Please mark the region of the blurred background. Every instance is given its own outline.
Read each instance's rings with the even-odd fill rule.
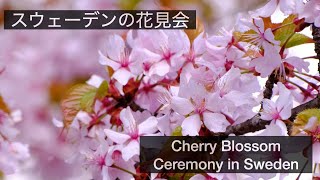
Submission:
[[[65,163],[66,155],[70,152],[70,148],[59,135],[60,130],[52,124],[52,117],[61,119],[61,114],[58,103],[68,88],[77,83],[86,81],[93,73],[107,78],[107,74],[102,66],[98,62],[98,50],[103,49],[106,37],[112,33],[123,34],[127,31],[115,30],[10,30],[5,30],[1,27],[0,32],[0,85],[0,93],[11,107],[19,109],[23,112],[23,121],[17,125],[21,132],[17,140],[29,144],[31,157],[16,174],[3,178],[7,180],[52,180],[91,179],[79,166]],[[262,5],[266,0],[228,0],[224,1],[218,0],[0,0],[0,27],[3,23],[3,10],[12,10],[16,9],[27,10],[45,10],[50,9],[79,10],[102,9],[106,10],[117,9],[147,9],[151,10],[167,8],[172,9],[197,9],[197,15],[204,29],[210,34],[217,33],[223,27],[229,30],[237,19],[239,13],[245,13]]]

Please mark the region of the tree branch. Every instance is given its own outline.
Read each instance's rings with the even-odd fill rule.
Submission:
[[[259,113],[252,118],[242,123],[236,125],[230,126],[227,128],[226,132],[222,133],[214,133],[211,135],[231,135],[229,134],[242,135],[251,132],[253,132],[261,130],[265,128],[265,126],[270,124],[270,121],[266,121],[261,119]],[[292,109],[292,114],[290,118],[288,119],[291,121],[293,121],[298,113],[306,109],[313,108],[320,108],[320,95],[314,99],[304,104],[298,106]]]
[[[275,84],[276,84],[278,80],[274,72],[268,77],[268,80],[266,81],[265,90],[263,92],[263,97],[269,99],[272,97],[273,93],[273,90],[272,92],[274,85]]]
[[[315,51],[317,54],[317,59],[319,59],[320,60],[320,28],[316,27],[317,26],[312,25],[312,32],[313,38],[315,42]],[[320,62],[318,64],[318,70],[320,74]]]
[[[270,121],[266,121],[261,119],[259,113],[252,118],[242,123],[235,125],[227,127],[227,128],[226,132],[222,133],[213,133],[211,134],[215,136],[220,135],[231,135],[229,134],[242,135],[251,132],[253,132],[261,130],[265,128],[265,126],[270,124]],[[298,113],[306,109],[313,108],[320,108],[320,96],[319,94],[316,98],[304,104],[298,106],[292,109],[292,114],[289,120],[293,122],[296,117]],[[272,90],[274,85],[277,81],[276,77],[274,73],[272,73],[269,77],[266,83],[266,88],[263,93],[264,97],[270,99],[272,96]],[[313,38],[315,42],[315,51],[317,54],[317,59],[319,59],[320,60],[320,28],[316,27],[313,24],[312,28],[312,32]],[[318,70],[320,75],[320,61],[319,61],[318,66]]]

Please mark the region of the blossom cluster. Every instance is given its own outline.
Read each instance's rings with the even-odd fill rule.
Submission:
[[[6,174],[11,174],[15,172],[19,168],[23,161],[27,160],[30,157],[29,152],[28,145],[24,144],[20,142],[16,141],[16,136],[19,134],[19,130],[14,126],[17,122],[21,121],[21,112],[18,110],[11,112],[4,103],[4,102],[1,96],[0,97],[0,152],[0,172]]]
[[[57,107],[57,103],[64,89],[70,85],[84,78],[90,77],[90,73],[94,71],[98,74],[104,70],[100,68],[98,61],[93,60],[98,57],[96,51],[101,45],[104,36],[110,32],[103,31],[88,31],[84,30],[76,31],[67,30],[59,31],[46,30],[36,31],[8,31],[1,28],[0,33],[1,48],[0,51],[0,94],[9,99],[11,104],[21,110],[23,115],[23,120],[19,125],[20,134],[17,139],[28,143],[31,154],[30,163],[26,164],[21,172],[31,174],[34,179],[36,175],[41,179],[54,180],[74,176],[74,170],[78,167],[65,164],[63,156],[64,152],[68,150],[68,145],[58,138],[59,130],[51,124],[52,115],[59,116],[60,112]],[[0,8],[18,9],[99,9],[116,8],[113,3],[107,2],[103,0],[96,0],[90,1],[84,0],[52,1],[27,1],[5,0],[0,2]],[[0,20],[0,27],[2,23]]]
[[[164,179],[175,175],[165,174],[147,174],[139,172],[139,137],[144,136],[169,136],[173,135],[208,136],[214,133],[223,133],[230,127],[244,122],[259,114],[263,120],[272,122],[261,134],[265,135],[277,135],[288,136],[287,128],[285,122],[292,116],[291,111],[294,103],[301,104],[313,99],[318,94],[319,88],[317,84],[319,80],[318,76],[309,74],[309,62],[304,58],[291,55],[289,49],[295,46],[314,42],[311,38],[299,33],[310,24],[319,27],[320,15],[319,11],[320,1],[312,0],[306,3],[301,1],[271,0],[262,8],[252,12],[250,18],[240,18],[232,30],[222,30],[220,34],[211,36],[201,31],[196,38],[190,38],[184,30],[154,30],[150,31],[144,30],[130,31],[124,36],[114,34],[108,37],[105,49],[99,52],[99,61],[108,71],[109,77],[104,78],[94,75],[84,84],[72,88],[62,103],[63,112],[65,116],[63,123],[55,118],[53,122],[57,126],[63,128],[63,135],[69,142],[75,146],[75,150],[67,161],[82,164],[92,172],[93,179]],[[272,98],[265,95],[266,88],[260,86],[259,78],[275,77]],[[228,174],[197,174],[190,179],[234,179],[236,175]],[[312,130],[316,146],[319,141],[318,128],[314,128],[319,120],[313,115],[309,124],[300,131]],[[274,13],[277,7],[288,17],[281,23],[273,23],[270,16]],[[252,175],[252,179],[257,178],[258,175]]]

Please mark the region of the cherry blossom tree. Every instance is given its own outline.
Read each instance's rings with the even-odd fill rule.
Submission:
[[[170,177],[180,177],[176,174],[155,174],[141,173],[136,165],[139,160],[139,142],[141,136],[155,135],[160,136],[180,135],[205,136],[230,135],[246,135],[258,131],[264,135],[278,135],[287,136],[308,135],[313,137],[314,161],[315,170],[319,165],[320,118],[319,73],[313,74],[309,72],[309,59],[320,59],[320,1],[312,0],[305,2],[301,0],[270,0],[266,5],[250,13],[250,17],[241,17],[232,30],[224,30],[218,35],[209,35],[204,31],[195,31],[197,38],[191,38],[184,30],[131,30],[124,36],[110,35],[105,43],[107,48],[100,51],[99,63],[108,71],[108,77],[93,76],[84,84],[77,85],[70,89],[61,103],[64,118],[62,121],[54,119],[54,124],[62,129],[62,133],[70,144],[74,145],[74,151],[70,156],[69,163],[81,164],[90,171],[95,179],[164,179]],[[315,43],[317,56],[298,57],[290,52],[293,47],[303,45],[309,43]],[[203,174],[194,175],[191,179],[235,179],[233,174]],[[286,17],[281,23],[275,23],[271,17],[278,7]],[[308,28],[312,28],[313,38],[306,36],[301,32]],[[247,174],[253,178],[271,178],[270,175],[257,175]],[[260,86],[259,81],[265,77],[265,86]]]
[[[134,166],[139,158],[139,137],[150,134],[164,136],[177,134],[206,136],[221,135],[242,135],[259,130],[277,133],[269,128],[277,128],[281,135],[293,135],[305,134],[313,136],[315,153],[319,153],[319,128],[320,124],[318,90],[319,74],[309,74],[309,64],[306,59],[320,57],[298,57],[290,55],[289,49],[295,46],[311,43],[316,43],[316,53],[320,54],[318,42],[320,38],[319,21],[319,1],[313,0],[308,2],[294,1],[270,1],[267,5],[253,13],[250,19],[241,20],[237,26],[244,26],[245,31],[234,29],[222,35],[208,36],[205,32],[199,33],[196,39],[189,39],[186,33],[180,30],[168,31],[161,30],[149,31],[140,30],[128,32],[125,38],[115,35],[109,36],[106,53],[100,52],[100,63],[109,69],[110,80],[106,80],[102,77],[93,76],[87,83],[76,86],[70,90],[61,104],[64,115],[64,122],[54,120],[55,125],[63,128],[67,137],[73,138],[71,142],[77,144],[72,161],[90,165],[93,176],[102,179],[111,179],[125,177],[143,179],[147,177],[164,178],[159,175],[151,175],[140,173],[138,168]],[[288,17],[281,23],[273,23],[270,17],[278,6]],[[206,179],[228,179],[228,176],[212,174],[203,174],[192,177]],[[299,32],[310,26],[313,30],[314,40]],[[267,78],[265,87],[259,87],[258,77]],[[252,110],[260,104],[262,109],[257,113]],[[315,154],[314,164],[320,163]],[[258,92],[263,98],[252,96]],[[300,104],[294,108],[293,103]],[[307,108],[315,108],[310,110],[303,110]]]

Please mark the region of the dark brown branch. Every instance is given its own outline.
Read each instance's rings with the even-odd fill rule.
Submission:
[[[242,135],[251,132],[253,132],[261,130],[265,128],[265,126],[270,124],[270,121],[266,121],[261,119],[259,114],[257,114],[257,115],[250,119],[242,123],[228,127],[225,133],[214,133],[211,135],[231,135],[229,134]],[[292,114],[289,120],[293,121],[298,113],[306,109],[313,108],[320,108],[320,96],[317,96],[316,98],[306,103],[296,107],[292,109]]]
[[[316,27],[313,24],[312,28],[312,32],[313,38],[315,42],[315,51],[317,55],[317,59],[320,59],[320,28]],[[320,61],[318,64],[318,70],[320,74]]]
[[[312,108],[320,108],[320,96],[319,94],[316,98],[304,104],[300,105],[296,107],[292,110],[292,114],[290,118],[289,119],[290,121],[294,121],[295,118],[298,113],[304,110]]]
[[[245,134],[249,132],[253,132],[258,131],[264,129],[266,125],[267,125],[271,122],[269,121],[262,120],[261,121],[259,113],[252,118],[244,122],[237,125],[231,126],[228,127],[225,133],[227,134],[225,135],[233,134],[237,135],[241,135]]]
[[[265,90],[263,92],[263,97],[269,99],[272,97],[274,84],[276,84],[278,80],[274,72],[268,77],[268,79],[265,86]]]
[[[273,94],[273,90],[274,84],[276,84],[278,81],[277,77],[275,73],[276,72],[272,72],[272,74],[268,76],[268,78],[265,85],[265,88],[263,92],[263,97],[267,99],[271,99],[271,98]],[[261,102],[261,107],[260,109],[264,108],[263,107],[263,105]]]

